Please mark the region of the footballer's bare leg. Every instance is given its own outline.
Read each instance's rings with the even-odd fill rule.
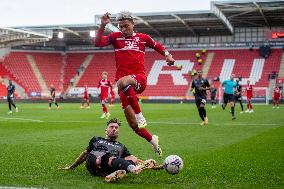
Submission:
[[[134,78],[129,75],[121,78],[117,81],[118,90],[122,91],[125,96],[126,96],[128,101],[134,112],[135,118],[139,128],[143,128],[147,126],[147,123],[143,115],[139,105],[135,90],[134,90],[137,84],[137,82]]]
[[[135,115],[135,113],[130,105],[126,107],[124,111],[125,116],[129,125],[133,130],[134,131],[140,136],[144,138],[149,142],[152,140],[152,135],[144,128],[139,128],[137,122]],[[142,132],[145,131],[147,132]]]
[[[233,100],[232,102],[230,102],[231,109],[232,119],[232,120],[236,119],[235,115],[234,114],[234,110],[235,104]]]
[[[125,76],[121,78],[117,81],[117,84],[118,90],[122,90],[125,86],[130,85],[134,87],[136,86],[136,80],[132,77],[129,75],[127,76]]]
[[[160,157],[162,156],[162,151],[158,143],[159,143],[159,141],[158,136],[154,135],[151,135],[146,128],[139,128],[136,119],[135,114],[131,106],[127,106],[124,111],[125,116],[129,125],[133,130],[134,132],[140,136],[145,139],[152,144],[152,146],[157,156]]]

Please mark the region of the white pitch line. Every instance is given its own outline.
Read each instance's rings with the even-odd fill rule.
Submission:
[[[224,124],[213,124],[216,125],[239,125],[243,126],[241,125],[256,126],[278,126],[281,124],[277,124],[263,123],[264,124],[260,123],[251,124],[249,123],[226,123]]]
[[[207,125],[211,126],[209,125],[248,125],[252,126],[256,125],[267,126],[276,126],[281,124],[262,123],[257,124],[259,123],[252,124],[250,123],[226,123],[222,124],[214,123],[210,123]],[[175,125],[200,125],[200,123],[186,122],[148,122],[151,124],[160,124]]]
[[[98,123],[100,122],[92,121],[85,121],[75,120],[71,120],[63,121],[61,120],[57,121],[53,120],[51,121],[45,121],[43,122],[54,123]]]
[[[14,118],[0,117],[0,119],[9,120],[14,120],[25,121],[38,122],[43,122],[45,121],[39,120],[30,119],[24,118]]]

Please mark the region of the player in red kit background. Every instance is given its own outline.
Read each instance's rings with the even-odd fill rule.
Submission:
[[[277,83],[276,86],[274,88],[273,103],[273,107],[274,109],[277,105],[277,108],[279,108],[279,102],[281,98],[281,91]]]
[[[103,113],[101,117],[102,119],[104,118],[108,119],[110,115],[110,113],[109,113],[106,105],[108,98],[109,92],[109,88],[112,92],[112,87],[111,83],[107,78],[108,73],[107,72],[103,72],[102,74],[102,78],[99,82],[98,87],[100,90],[100,100],[102,107],[102,109]]]
[[[151,135],[146,129],[147,123],[142,113],[137,99],[136,94],[140,94],[145,90],[147,83],[147,79],[144,60],[145,52],[145,47],[150,47],[165,57],[166,61],[169,65],[173,65],[175,61],[170,53],[160,44],[148,35],[141,33],[134,33],[134,19],[131,13],[127,12],[120,12],[117,17],[119,32],[112,32],[107,36],[103,36],[106,24],[110,23],[110,14],[108,13],[104,14],[101,19],[101,24],[94,40],[93,41],[95,46],[100,47],[111,45],[114,46],[116,66],[116,75],[115,79],[117,82],[118,91],[126,119],[131,128],[140,136],[144,138],[151,143],[155,152],[160,157],[162,152],[158,142],[158,137],[155,135]]]
[[[253,88],[251,84],[250,85],[250,80],[247,80],[246,93],[247,91],[247,110],[244,112],[248,113],[252,113],[254,112],[252,106],[251,101],[253,94]]]
[[[90,108],[90,104],[89,97],[88,88],[86,84],[84,87],[84,94],[83,95],[81,108],[82,108],[83,110],[85,101],[87,103],[87,107],[85,108],[89,109]]]

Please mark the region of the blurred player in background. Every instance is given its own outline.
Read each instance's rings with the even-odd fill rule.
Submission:
[[[173,65],[175,61],[172,56],[161,44],[154,40],[148,35],[141,33],[134,33],[134,18],[130,12],[120,12],[117,17],[119,32],[112,32],[107,36],[103,36],[104,34],[105,27],[110,21],[110,14],[108,13],[104,14],[101,19],[101,24],[94,40],[94,45],[98,47],[113,45],[115,53],[116,67],[117,68],[115,80],[117,81],[118,91],[126,118],[131,128],[140,136],[144,138],[151,143],[155,152],[159,156],[161,156],[161,150],[158,144],[158,137],[155,135],[151,135],[144,127],[148,125],[143,115],[138,102],[136,95],[141,93],[146,89],[147,79],[144,60],[145,52],[145,47],[149,47],[155,50],[166,58],[166,62],[170,65]]]
[[[57,109],[60,109],[60,106],[59,106],[55,97],[55,88],[53,84],[51,84],[50,89],[50,96],[51,98],[49,100],[49,107],[48,108],[50,111],[52,103],[54,103],[57,107]]]
[[[235,113],[234,109],[235,105],[234,98],[234,88],[236,88],[237,84],[234,80],[235,75],[233,73],[230,77],[230,79],[228,80],[223,81],[222,86],[225,88],[223,98],[223,102],[222,107],[224,111],[226,107],[228,102],[230,102],[232,118],[232,120],[235,120],[236,118],[234,113]]]
[[[216,99],[217,89],[214,84],[212,86],[211,84],[210,91],[211,102],[211,106],[212,110],[214,108],[216,108]]]
[[[84,87],[84,92],[82,100],[82,103],[80,108],[84,109],[82,108],[86,107],[84,105],[85,101],[87,103],[87,107],[85,108],[89,109],[90,107],[89,95],[88,91],[88,87],[86,84]]]
[[[103,114],[102,115],[100,118],[104,118],[108,119],[110,115],[110,114],[107,108],[106,104],[108,99],[109,93],[109,88],[111,92],[112,91],[112,87],[111,83],[107,78],[108,73],[104,71],[102,74],[102,78],[99,82],[98,87],[100,91],[100,100],[102,107]]]
[[[207,94],[207,90],[211,89],[209,83],[207,79],[202,77],[202,72],[200,69],[197,73],[197,78],[193,79],[192,82],[191,87],[191,91],[195,90],[194,91],[195,101],[199,114],[199,115],[202,120],[201,124],[199,125],[204,125],[208,124],[208,119],[206,113],[205,105],[206,105]]]
[[[250,85],[250,80],[247,80],[246,92],[247,94],[247,110],[244,112],[248,113],[252,113],[254,112],[253,109],[251,102],[251,100],[253,96],[253,88],[251,84]]]
[[[237,83],[236,89],[234,94],[235,102],[239,102],[241,107],[241,111],[240,113],[242,114],[244,112],[242,100],[242,87],[239,83],[239,78],[236,79],[236,85]]]
[[[11,106],[13,106],[14,107],[16,112],[18,112],[18,108],[15,104],[14,101],[15,97],[14,92],[15,94],[15,85],[12,84],[12,80],[9,80],[9,85],[7,87],[7,98],[9,110],[8,114],[11,114],[12,112]]]
[[[279,104],[281,97],[281,91],[279,85],[280,84],[276,84],[275,88],[274,86],[273,102],[273,107],[274,109],[277,105],[278,110],[279,108]]]

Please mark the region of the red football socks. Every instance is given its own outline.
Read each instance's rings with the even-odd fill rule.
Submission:
[[[142,128],[137,128],[135,131],[136,135],[137,134],[148,141],[149,143],[152,139],[152,135],[146,130],[148,129]]]
[[[135,114],[139,114],[141,111],[136,94],[133,87],[130,85],[126,87],[123,90],[124,95],[127,97],[129,103],[133,110],[134,110]]]
[[[108,111],[108,110],[105,104],[102,104],[102,108],[104,113],[107,113]]]

